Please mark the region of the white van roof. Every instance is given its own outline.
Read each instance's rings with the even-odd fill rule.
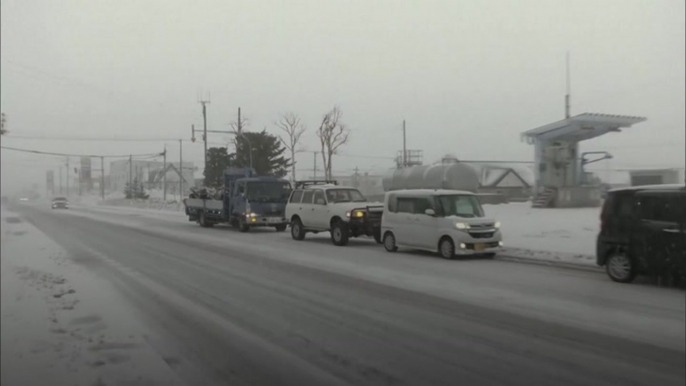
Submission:
[[[474,192],[456,190],[440,189],[405,189],[403,190],[396,190],[387,192],[386,195],[392,194],[409,197],[443,195],[474,195]]]

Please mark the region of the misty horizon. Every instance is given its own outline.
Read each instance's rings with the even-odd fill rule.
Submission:
[[[208,130],[229,130],[239,107],[250,123],[244,130],[281,134],[274,122],[287,112],[299,113],[307,127],[296,162],[301,174],[311,174],[313,151],[321,150],[315,132],[323,114],[338,105],[352,137],[334,158],[333,172],[351,174],[355,168],[376,174],[394,167],[396,152],[402,148],[402,121],[406,119],[408,148],[423,150],[425,163],[432,163],[448,153],[465,160],[533,161],[533,147],[520,140],[520,133],[564,118],[565,54],[571,55],[571,115],[589,112],[647,117],[647,121],[622,131],[581,143],[583,151],[608,150],[615,158],[593,165],[593,170],[604,171],[653,168],[683,168],[685,155],[684,3],[668,1],[557,2],[543,1],[501,1],[494,7],[474,7],[474,3],[430,3],[401,7],[395,2],[347,3],[294,2],[286,7],[273,1],[245,4],[209,1],[196,4],[175,1],[143,3],[8,1],[2,3],[2,48],[1,99],[9,133],[1,138],[3,146],[64,153],[89,154],[160,153],[166,144],[172,162],[178,162],[178,139],[184,139],[184,161],[192,162],[202,170],[202,141],[190,142],[191,125],[203,126],[199,95],[209,95]],[[2,189],[44,182],[45,170],[56,170],[64,159],[2,150]],[[230,135],[209,134],[209,146],[224,146],[231,140]],[[143,141],[95,141],[99,138],[139,138]]]

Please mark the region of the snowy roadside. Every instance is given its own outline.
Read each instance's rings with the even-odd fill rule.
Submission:
[[[14,213],[2,207],[0,219],[2,223],[1,252],[1,322],[2,372],[0,380],[1,384],[24,385],[52,384],[57,385],[102,385],[179,384],[174,373],[146,342],[147,331],[137,320],[134,312],[117,293],[113,285],[82,265],[77,265],[70,256],[55,243]]]
[[[512,260],[566,266],[578,266],[591,269],[600,269],[596,264],[595,252],[596,238],[599,231],[599,218],[600,208],[540,209],[532,208],[530,203],[512,203],[499,205],[484,205],[486,215],[501,222],[505,247],[501,256]]]

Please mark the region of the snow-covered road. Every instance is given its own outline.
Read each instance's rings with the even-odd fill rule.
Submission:
[[[6,260],[19,267],[24,251],[40,243],[19,241],[44,237],[26,222],[48,235],[63,258],[64,272],[48,270],[52,275],[73,275],[75,292],[68,295],[79,302],[69,311],[99,318],[106,326],[119,326],[118,320],[131,320],[131,325],[112,330],[113,336],[129,331],[140,350],[139,358],[113,363],[104,358],[79,357],[72,362],[98,374],[104,384],[130,384],[103,370],[142,363],[164,364],[163,369],[151,365],[145,379],[177,379],[186,384],[318,384],[416,384],[474,385],[507,384],[627,384],[664,385],[685,383],[685,292],[642,284],[618,285],[601,273],[493,260],[446,261],[429,254],[412,252],[389,254],[370,240],[353,240],[347,248],[333,247],[326,236],[309,237],[303,242],[293,241],[288,234],[261,229],[245,235],[227,228],[202,229],[179,213],[78,207],[67,211],[53,211],[37,206],[27,205],[15,208],[21,223],[3,221],[3,370],[6,362],[5,297],[30,280],[16,269],[5,272]],[[69,323],[62,327],[67,333],[82,334],[86,352],[97,333]],[[30,363],[35,356],[28,350],[13,363]],[[31,250],[28,256],[46,256],[45,251]],[[88,367],[93,360],[101,360],[105,365]],[[7,315],[22,314],[16,309]]]

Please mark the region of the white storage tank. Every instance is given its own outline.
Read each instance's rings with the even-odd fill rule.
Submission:
[[[388,191],[406,189],[438,189],[461,190],[465,191],[476,192],[479,186],[479,176],[476,170],[472,166],[462,163],[423,165],[400,169],[394,169],[388,172],[384,177],[382,181],[384,191]]]

